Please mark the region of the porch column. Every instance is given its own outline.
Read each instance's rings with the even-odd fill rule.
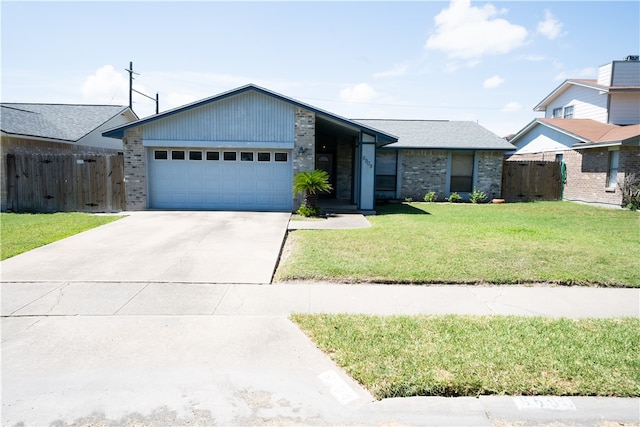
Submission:
[[[367,211],[373,211],[375,207],[375,148],[376,150],[375,136],[364,133],[361,133],[359,155],[360,169],[360,180],[359,185],[360,189],[358,206],[360,210]]]

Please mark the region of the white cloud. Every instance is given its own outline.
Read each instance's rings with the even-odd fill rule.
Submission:
[[[394,64],[393,68],[389,70],[381,72],[374,73],[374,78],[395,77],[401,76],[405,75],[408,69],[408,65],[404,64]]]
[[[483,87],[487,89],[491,89],[499,87],[503,82],[504,84],[504,79],[497,75],[496,75],[486,79],[483,83]]]
[[[592,67],[588,67],[582,69],[570,71],[563,71],[557,74],[554,78],[557,81],[563,81],[567,79],[581,79],[588,78],[592,79],[596,78],[597,74],[597,70]]]
[[[425,45],[426,49],[438,50],[446,52],[450,58],[471,59],[476,59],[488,54],[505,54],[523,45],[528,34],[527,30],[523,26],[512,24],[507,20],[495,17],[506,13],[506,9],[497,10],[493,5],[487,4],[482,7],[472,7],[469,0],[452,0],[448,9],[442,10],[434,19],[436,26],[435,34],[429,37]]]
[[[545,20],[538,23],[537,28],[537,32],[541,34],[551,40],[553,40],[560,36],[564,35],[563,31],[563,23],[557,20],[553,14],[549,10],[545,10]]]
[[[516,112],[522,110],[522,105],[519,103],[514,101],[508,103],[503,107],[502,111],[510,113],[511,112]]]
[[[361,83],[356,85],[345,88],[339,92],[340,98],[344,101],[352,103],[364,103],[370,101],[379,95],[376,92],[373,87],[366,83]]]
[[[128,104],[128,80],[123,73],[116,71],[112,65],[105,65],[99,69],[93,74],[87,77],[81,88],[83,96],[84,102],[88,103],[105,104]]]

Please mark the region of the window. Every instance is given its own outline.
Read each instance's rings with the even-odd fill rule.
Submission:
[[[168,158],[168,154],[167,150],[155,150],[154,153],[154,159],[157,160],[167,160]]]
[[[257,157],[258,162],[269,162],[271,157],[269,152],[259,152],[258,155],[258,159]]]
[[[220,157],[219,154],[219,152],[215,151],[207,151],[206,154],[206,160],[211,161],[218,161]]]
[[[253,161],[253,156],[254,158],[253,152],[241,152],[240,160],[243,161]]]
[[[287,153],[275,153],[274,156],[274,160],[277,162],[287,162],[288,158],[288,157]]]
[[[555,162],[562,163],[563,161],[563,154],[561,153],[556,153],[555,156]]]
[[[451,155],[451,163],[450,168],[451,172],[450,181],[450,192],[457,192],[470,193],[473,189],[473,176],[474,156],[474,152],[453,152]]]
[[[185,158],[185,151],[181,150],[172,150],[171,152],[171,156],[172,160],[184,160]]]
[[[615,188],[617,184],[617,178],[619,159],[619,150],[610,150],[609,153],[609,161],[607,179],[607,188]]]
[[[224,152],[223,155],[223,159],[226,161],[235,161],[237,153],[235,152]]]
[[[572,106],[568,106],[564,108],[564,114],[563,118],[570,119],[568,118],[573,118],[574,114],[574,107]]]
[[[397,174],[396,170],[397,162],[397,151],[392,151],[384,152],[380,151],[376,153],[376,191],[395,191],[396,189]]]
[[[202,152],[200,151],[189,151],[189,160],[202,160]]]
[[[552,117],[555,118],[561,118],[562,116],[563,108],[561,107],[559,108],[555,108],[553,109],[553,113]]]

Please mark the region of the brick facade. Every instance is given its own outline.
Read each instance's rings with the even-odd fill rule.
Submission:
[[[503,156],[503,152],[499,151],[476,151],[477,169],[477,179],[476,188],[481,191],[485,192],[489,200],[500,197],[501,195],[502,176]]]
[[[294,137],[294,148],[292,152],[293,177],[299,172],[315,170],[315,113],[296,107],[295,114]],[[294,196],[293,207],[296,211],[303,201],[303,196],[299,194]]]
[[[428,191],[436,191],[439,200],[444,200],[449,194],[449,188],[447,188],[448,151],[442,150],[401,150],[399,158],[400,166],[401,182],[399,198],[410,198],[420,202]],[[485,192],[489,198],[498,198],[501,193],[503,151],[476,151],[477,179],[474,187]]]
[[[127,210],[143,210],[147,208],[147,177],[145,149],[143,145],[143,132],[141,128],[133,128],[127,130],[123,139],[124,153],[125,193],[125,205]]]
[[[345,142],[338,142],[336,153],[336,199],[351,200],[352,198],[353,163],[353,149],[352,144]]]

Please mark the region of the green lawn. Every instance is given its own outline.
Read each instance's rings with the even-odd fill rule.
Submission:
[[[493,394],[530,395],[640,396],[640,319],[551,319],[504,316],[388,316],[295,314],[292,318],[333,360],[378,398],[417,396],[469,396]]]
[[[119,219],[119,216],[101,216],[84,213],[25,214],[3,213],[0,216],[1,258],[2,260],[81,232]]]
[[[544,282],[562,284],[640,287],[640,216],[637,212],[599,208],[567,202],[537,202],[496,205],[421,203],[382,206],[377,208],[378,215],[368,217],[373,227],[359,230],[296,230],[289,234],[287,244],[290,254],[280,265],[275,277],[277,281],[296,280],[331,280],[347,282],[412,283],[483,283],[508,284]]]

